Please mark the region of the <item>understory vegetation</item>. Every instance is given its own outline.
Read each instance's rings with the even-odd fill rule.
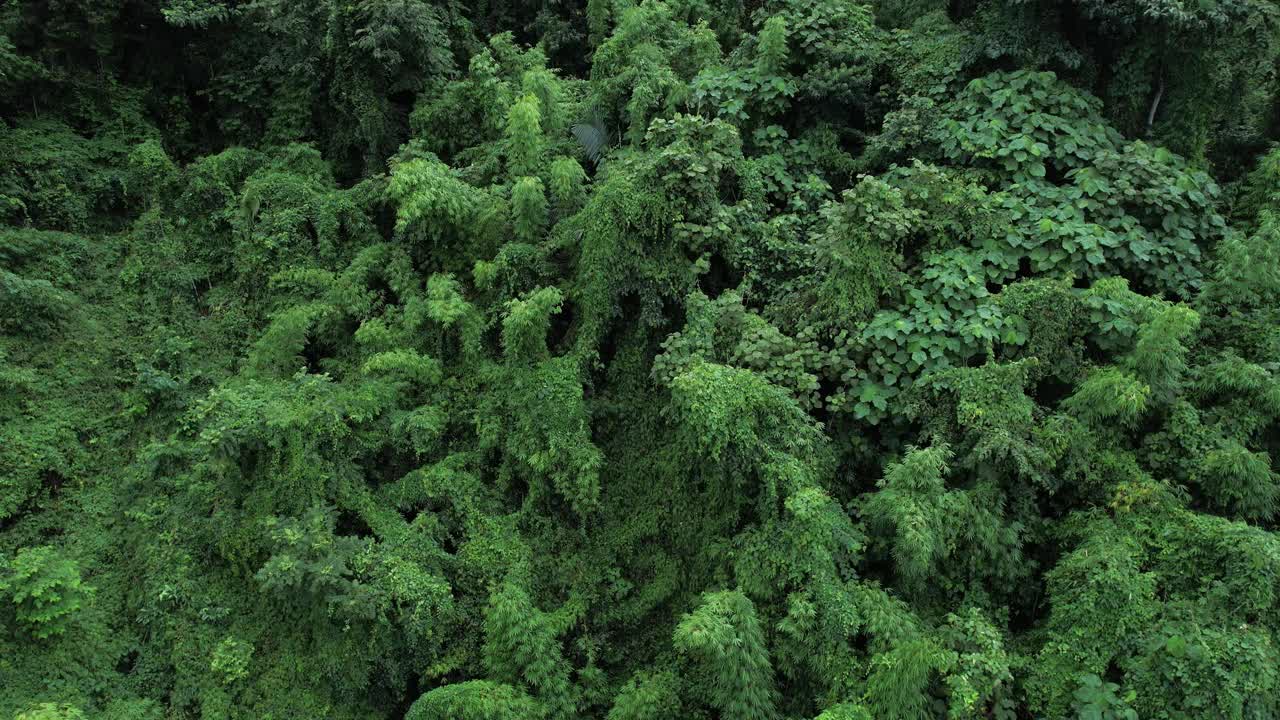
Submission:
[[[0,718],[27,720],[576,720],[1280,719],[1280,159],[1277,96],[1280,8],[1274,0],[345,0],[11,0],[0,12]]]

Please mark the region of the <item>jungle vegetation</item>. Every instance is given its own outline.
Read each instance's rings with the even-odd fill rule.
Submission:
[[[1280,719],[1280,127],[1277,111],[1280,3],[1261,0],[7,0],[0,14],[0,718],[24,720],[966,720]]]

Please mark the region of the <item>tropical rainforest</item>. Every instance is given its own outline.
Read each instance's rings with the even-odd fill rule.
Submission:
[[[1258,0],[9,0],[0,7],[0,718],[22,720],[966,720],[1280,719],[1280,2]]]

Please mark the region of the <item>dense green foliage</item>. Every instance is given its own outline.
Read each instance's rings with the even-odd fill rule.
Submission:
[[[1272,0],[866,0],[572,0],[463,3],[453,0],[11,0],[0,16],[0,718],[450,720],[1280,719],[1280,249],[1279,6]]]

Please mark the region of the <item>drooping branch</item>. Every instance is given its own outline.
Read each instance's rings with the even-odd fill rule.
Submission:
[[[1146,133],[1149,137],[1152,133],[1154,121],[1165,88],[1165,84],[1163,74],[1161,72],[1156,93],[1154,97],[1147,116]]]

